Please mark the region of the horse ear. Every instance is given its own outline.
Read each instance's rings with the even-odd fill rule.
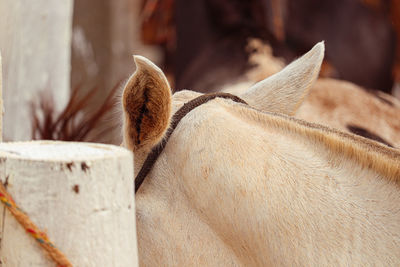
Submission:
[[[314,81],[318,78],[320,68],[324,55],[324,43],[320,42],[313,47],[309,52],[287,66],[281,71],[257,83],[240,96],[250,105],[258,109],[265,111],[282,113],[290,115],[293,115],[305,98]]]
[[[150,149],[158,143],[163,137],[170,124],[171,112],[171,91],[170,86],[164,74],[154,63],[142,56],[134,56],[134,60],[136,64],[136,71],[129,79],[125,86],[122,97],[122,103],[124,116],[123,137],[123,142],[124,146],[134,151],[141,149]]]

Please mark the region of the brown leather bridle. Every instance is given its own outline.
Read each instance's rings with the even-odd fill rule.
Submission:
[[[232,100],[239,103],[247,104],[244,100],[234,95],[227,93],[214,93],[202,95],[186,103],[173,115],[171,125],[162,141],[154,147],[147,157],[141,169],[135,179],[135,195],[146,177],[151,170],[157,159],[165,147],[170,137],[175,129],[178,125],[182,118],[195,108],[209,101],[218,97]]]

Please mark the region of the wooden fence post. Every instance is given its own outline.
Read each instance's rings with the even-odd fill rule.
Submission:
[[[3,138],[2,139],[3,133],[3,97],[2,80],[2,61],[1,50],[0,52],[0,142],[2,142]]]
[[[49,238],[57,248],[61,250],[74,266],[96,267],[101,266],[124,267],[138,266],[135,221],[135,210],[133,180],[133,160],[132,153],[116,146],[84,143],[43,141],[0,144],[0,179],[16,203],[42,231],[46,232]],[[0,258],[4,266],[54,266],[40,246],[21,226],[3,204],[0,204],[0,231],[1,235],[0,248]]]
[[[50,0],[20,1],[8,0],[0,0],[0,47],[3,58],[3,93],[5,110],[3,134],[3,140],[31,140],[31,108],[30,103],[43,91],[51,93],[55,103],[56,112],[62,110],[68,101],[70,90],[70,80],[71,56],[72,14],[73,0],[54,1]]]

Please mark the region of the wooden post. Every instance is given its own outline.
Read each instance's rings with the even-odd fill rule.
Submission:
[[[3,97],[2,80],[2,63],[1,50],[0,52],[0,142],[2,142],[3,128]]]
[[[17,204],[39,228],[46,232],[50,239],[66,256],[74,266],[96,267],[101,266],[138,266],[135,221],[135,209],[133,183],[133,157],[129,151],[115,146],[83,143],[44,141],[34,142],[0,143],[0,179]],[[0,250],[0,258],[3,266],[54,266],[42,249],[32,237],[28,235],[3,204],[0,203],[0,231],[1,235]]]
[[[51,93],[55,103],[55,108],[58,112],[64,107],[68,100],[70,92],[70,61],[72,22],[72,12],[73,0],[54,1],[50,0],[20,1],[8,0],[0,0],[0,48],[3,57],[4,77],[3,82],[5,113],[4,119],[3,138],[8,141],[15,140],[31,140],[31,110],[30,103],[43,91],[47,91],[47,95]]]

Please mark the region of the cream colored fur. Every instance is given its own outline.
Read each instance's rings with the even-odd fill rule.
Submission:
[[[400,155],[398,151],[353,135],[340,132],[292,118],[286,115],[264,111],[227,100],[215,99],[193,110],[182,120],[136,196],[137,224],[140,266],[397,266],[400,262]],[[323,48],[316,48],[311,56],[299,59],[289,68],[295,72],[299,71],[308,77],[298,77],[298,73],[284,72],[289,80],[296,76],[303,85],[298,88],[308,88],[316,77],[322,58]],[[170,100],[174,111],[198,94],[187,90],[175,94]],[[302,97],[302,93],[285,97],[293,91],[281,87],[283,95],[279,96],[290,107],[283,113],[291,113]],[[147,152],[139,149],[135,151],[136,174]],[[252,95],[261,95],[262,85],[245,96],[248,102],[263,104],[261,100],[251,99]],[[292,83],[281,76],[273,76],[286,85]],[[313,71],[301,70],[302,64]],[[263,84],[278,84],[275,80]],[[166,87],[157,90],[170,90]]]
[[[137,68],[134,74],[128,80],[124,88],[122,100],[123,110],[123,144],[135,151],[148,151],[162,139],[168,127],[171,116],[171,92],[169,84],[163,72],[154,64],[141,56],[134,56],[134,58]],[[157,115],[152,117],[152,113]]]
[[[290,64],[283,70],[275,74],[269,79],[265,79],[252,86],[252,87],[242,94],[240,96],[252,106],[262,110],[290,114],[294,114],[304,99],[316,78],[317,78],[324,54],[324,45],[322,42],[314,46],[314,48],[302,57]]]
[[[377,91],[375,96],[363,88],[350,82],[327,78],[319,78],[310,89],[308,94],[302,102],[294,116],[307,121],[323,124],[340,130],[349,132],[348,126],[351,125],[360,127],[372,133],[381,137],[395,147],[400,148],[400,101],[393,96]],[[249,45],[249,49],[254,52],[250,55],[249,62],[255,67],[245,74],[244,78],[239,83],[229,84],[224,87],[224,91],[239,95],[244,93],[247,89],[255,83],[264,79],[280,71],[284,65],[282,59],[274,57],[272,53],[272,49],[267,45],[256,39],[250,41]]]
[[[308,121],[331,126],[342,131],[348,131],[348,125],[356,125],[366,129],[370,132],[378,135],[395,147],[400,149],[400,102],[397,98],[381,92],[376,92],[379,98],[362,88],[352,83],[328,78],[319,78],[311,89],[309,95],[299,108],[295,116]],[[390,104],[385,103],[385,99]]]

